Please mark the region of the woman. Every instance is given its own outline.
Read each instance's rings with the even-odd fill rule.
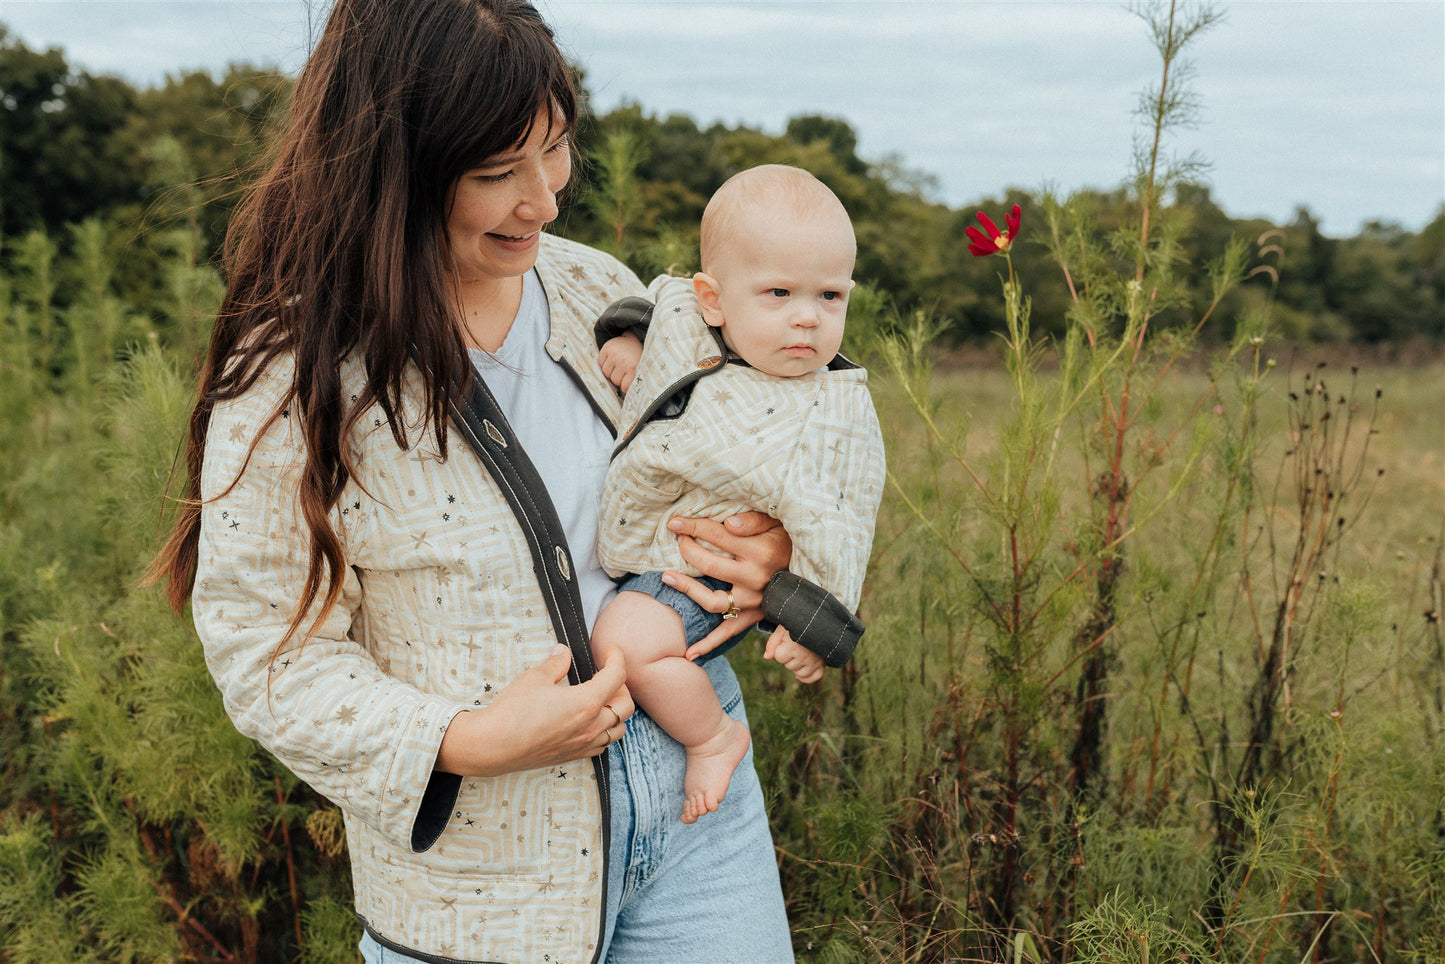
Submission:
[[[633,709],[620,657],[594,672],[586,640],[591,621],[614,587],[595,564],[596,511],[620,401],[597,364],[591,324],[608,303],[644,290],[631,271],[604,254],[545,234],[570,171],[576,100],[568,67],[536,11],[519,0],[339,0],[300,78],[278,157],[234,218],[226,249],[227,286],[188,435],[189,499],[159,563],[178,610],[189,594],[209,665],[234,722],[344,811],[366,960],[772,960],[792,957],[771,844],[752,762],[741,767],[725,813],[691,828],[679,825],[682,750]],[[732,583],[739,627],[761,619],[764,584],[787,563],[791,543],[771,519],[751,513],[723,525],[680,519],[684,555],[705,574]],[[725,708],[744,718],[736,680],[721,658],[709,670]],[[684,576],[677,582],[703,606],[721,610],[729,601]]]

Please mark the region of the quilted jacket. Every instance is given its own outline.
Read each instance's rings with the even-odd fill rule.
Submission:
[[[661,276],[648,287],[654,305],[639,367],[622,407],[622,430],[606,480],[599,537],[599,559],[611,575],[671,569],[698,574],[687,566],[665,524],[675,515],[721,519],[744,509],[758,509],[780,520],[794,542],[790,572],[827,590],[851,612],[858,606],[885,476],[884,451],[878,420],[866,385],[867,371],[839,355],[827,369],[787,379],[765,374],[727,357],[719,335],[702,320],[690,281]],[[664,403],[684,395],[686,408],[679,413]]]
[[[462,431],[452,430],[445,461],[430,430],[417,434],[417,406],[401,414],[410,424],[411,451],[399,451],[380,409],[368,414],[350,441],[358,470],[331,514],[347,563],[341,601],[310,641],[274,655],[304,582],[309,549],[295,494],[304,447],[294,418],[281,408],[293,375],[290,364],[277,361],[244,397],[217,407],[211,419],[202,482],[204,506],[193,610],[206,658],[233,722],[344,812],[358,914],[376,938],[396,948],[452,961],[590,961],[600,945],[607,863],[605,772],[589,760],[487,778],[456,778],[432,772],[441,737],[457,712],[487,705],[507,684],[547,657],[558,637],[523,529]],[[552,312],[548,353],[567,367],[611,427],[616,425],[620,400],[598,368],[591,324],[607,303],[643,290],[628,268],[599,252],[544,234],[537,268]],[[360,386],[362,371],[355,363],[344,372],[350,384]],[[555,548],[562,578],[568,578],[564,545]],[[419,397],[419,375],[411,372],[411,400]]]

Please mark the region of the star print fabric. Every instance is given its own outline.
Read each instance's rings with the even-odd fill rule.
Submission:
[[[210,668],[234,724],[344,811],[358,915],[380,936],[416,951],[468,960],[588,960],[600,936],[605,867],[599,789],[591,761],[463,781],[436,816],[441,835],[413,850],[414,834],[445,729],[458,712],[487,705],[510,682],[547,657],[556,640],[524,537],[498,486],[456,433],[444,460],[435,436],[406,411],[411,451],[399,451],[381,412],[365,414],[351,442],[357,473],[330,514],[346,559],[341,600],[304,646],[297,639],[277,653],[304,584],[310,541],[296,501],[304,448],[296,418],[278,416],[294,373],[287,359],[277,359],[244,397],[218,406],[212,417],[205,459],[200,562],[192,609]],[[643,290],[638,280],[608,256],[546,236],[538,268],[550,299],[553,329],[547,350],[574,369],[602,412],[615,419],[619,402],[603,375],[580,375],[584,367],[597,368],[590,323],[609,301]],[[359,364],[342,369],[346,385],[364,383]],[[419,374],[411,371],[407,399],[420,398]]]
[[[698,575],[682,558],[666,522],[675,515],[723,519],[739,510],[758,509],[780,520],[794,542],[790,571],[832,593],[852,613],[858,606],[885,476],[883,441],[863,368],[847,363],[790,379],[776,377],[734,363],[695,381],[685,412],[674,418],[653,420],[614,454],[603,495],[598,557],[611,575],[672,569]],[[656,305],[635,380],[622,406],[623,437],[657,396],[689,371],[712,365],[718,350],[702,319],[690,283],[665,276],[653,281],[648,294]]]

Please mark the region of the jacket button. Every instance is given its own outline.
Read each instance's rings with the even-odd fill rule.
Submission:
[[[722,361],[721,355],[712,355],[699,360],[697,366],[702,369],[710,369],[719,365]]]
[[[571,574],[570,565],[565,548],[559,545],[554,548],[555,555],[558,569],[564,580],[571,581]]]

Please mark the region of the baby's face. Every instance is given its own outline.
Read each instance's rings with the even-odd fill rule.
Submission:
[[[839,353],[856,252],[852,231],[844,215],[808,219],[774,213],[753,215],[721,256],[712,273],[717,282],[723,337],[729,348],[758,370],[783,377],[802,375],[826,365]]]

